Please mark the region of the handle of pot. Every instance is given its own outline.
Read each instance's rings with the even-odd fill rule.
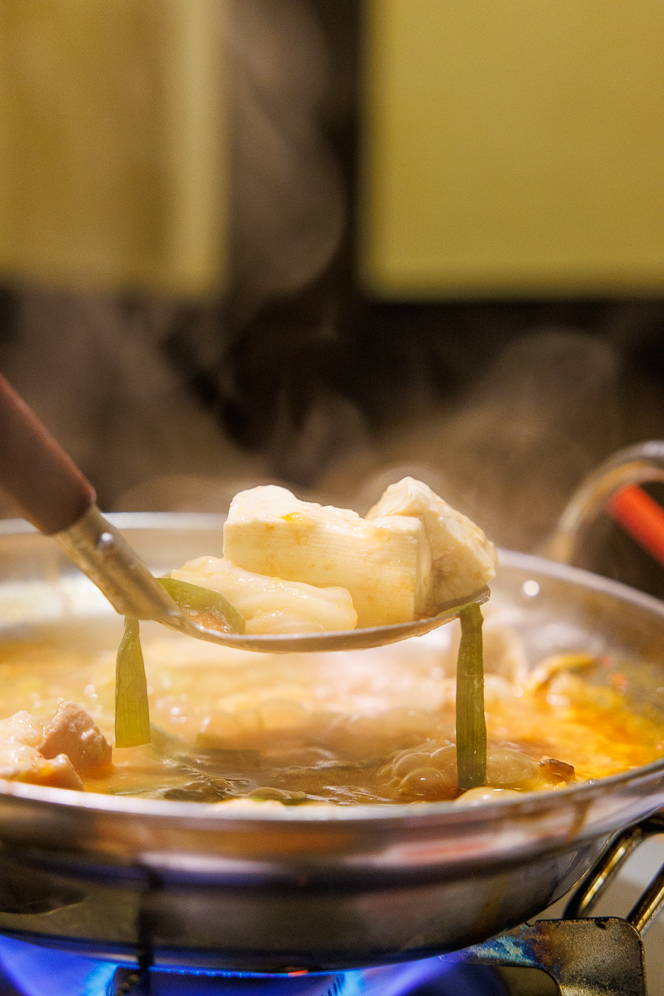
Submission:
[[[0,374],[0,483],[22,509],[27,519],[42,532],[48,535],[55,534],[72,526],[91,508],[96,498],[95,490],[66,453],[6,379]]]
[[[651,554],[664,563],[664,511],[636,485],[656,481],[664,482],[664,441],[648,441],[618,451],[587,477],[575,493],[562,514],[554,532],[543,552],[552,559],[571,564],[576,563],[589,528],[602,513],[608,512],[630,532]]]

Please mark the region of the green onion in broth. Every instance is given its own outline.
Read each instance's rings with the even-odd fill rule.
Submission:
[[[151,739],[147,685],[144,663],[139,634],[139,625],[136,619],[126,618],[124,633],[118,652],[116,662],[115,707],[115,735],[116,747],[133,747],[148,743]]]
[[[146,676],[137,620],[126,618],[123,638],[119,646],[116,663],[115,708],[115,733],[116,747],[134,747],[151,742],[149,707]],[[245,618],[219,593],[206,588],[171,578],[160,578],[159,581],[183,611],[204,615],[206,624],[214,628],[240,633],[245,629]]]
[[[471,604],[462,609],[459,615],[462,632],[458,655],[456,698],[456,726],[458,785],[461,792],[486,784],[487,737],[484,710],[484,688],[482,630],[483,617],[479,605]]]

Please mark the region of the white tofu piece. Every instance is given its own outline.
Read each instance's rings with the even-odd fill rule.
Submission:
[[[321,587],[339,586],[349,591],[358,616],[357,625],[363,627],[404,622],[426,613],[429,600],[431,557],[426,531],[420,518],[403,515],[375,518],[370,523],[353,511],[301,501],[285,488],[269,485],[241,492],[233,499],[224,528],[224,557],[245,570]]]
[[[432,563],[430,611],[439,605],[459,600],[478,591],[495,577],[498,560],[495,546],[475,523],[449,505],[424,483],[407,476],[397,483],[389,486],[379,500],[367,514],[367,520],[384,521],[385,517],[403,516],[409,519],[416,517],[423,523],[429,541]]]
[[[221,593],[246,619],[246,634],[315,633],[355,629],[357,615],[349,592],[341,587],[315,587],[306,583],[290,582],[245,570],[224,559],[207,556],[188,561],[181,569],[171,571],[171,577]]]

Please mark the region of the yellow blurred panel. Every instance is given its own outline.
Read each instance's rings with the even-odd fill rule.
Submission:
[[[218,288],[224,274],[223,241],[225,198],[221,48],[221,0],[0,0],[0,277],[21,281],[37,281],[63,287],[109,290],[144,289],[181,296],[204,294]]]
[[[660,293],[664,287],[664,4],[659,0],[365,0],[365,71],[360,268],[363,283],[371,293],[388,296],[433,297],[524,294]]]

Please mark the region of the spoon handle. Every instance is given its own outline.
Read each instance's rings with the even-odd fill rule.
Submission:
[[[51,535],[68,528],[83,517],[96,500],[95,490],[66,453],[4,377],[0,373],[0,483],[22,509],[27,519],[44,534]]]
[[[71,459],[4,377],[0,374],[0,483],[19,505],[30,522],[43,533],[52,535],[76,565],[96,584],[119,613],[137,619],[156,619],[180,628],[186,625],[177,606],[120,533],[101,514],[95,503],[95,490]]]

